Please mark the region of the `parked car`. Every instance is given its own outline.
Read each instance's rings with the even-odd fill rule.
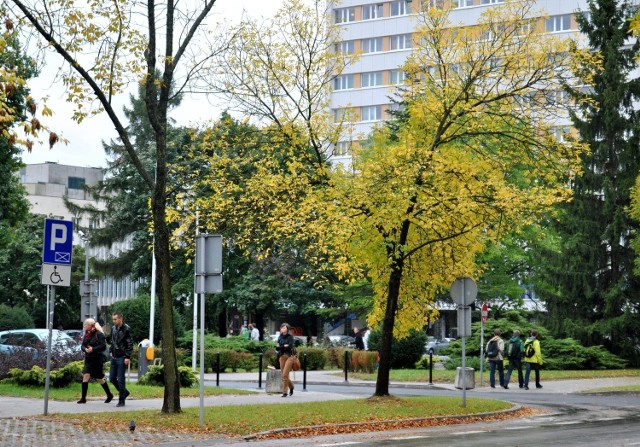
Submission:
[[[445,338],[443,339],[429,339],[425,346],[425,354],[439,354],[441,350],[445,349],[449,347],[450,341],[455,340],[451,338]]]
[[[70,336],[73,339],[79,343],[82,343],[82,340],[84,335],[83,330],[77,329],[70,329],[68,330],[63,330],[63,332]]]
[[[0,332],[0,344],[11,346],[13,350],[17,348],[26,349],[24,348],[34,349],[39,352],[46,352],[49,330],[47,329],[18,329]],[[71,357],[81,357],[81,346],[67,334],[60,330],[52,329],[52,354],[67,355]]]
[[[35,361],[38,357],[38,350],[34,348],[26,346],[20,346],[0,344],[0,359],[3,356],[11,356],[21,352],[26,352],[30,353],[30,357],[32,357]]]
[[[355,338],[351,336],[345,335],[332,335],[328,337],[330,342],[330,346],[335,347],[342,347],[355,348]]]

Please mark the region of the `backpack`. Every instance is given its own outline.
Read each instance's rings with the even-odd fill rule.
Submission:
[[[497,357],[499,355],[499,351],[498,342],[496,339],[493,339],[488,342],[486,356],[489,358]]]
[[[529,340],[525,343],[525,357],[530,358],[535,356],[535,350],[533,346],[533,341]]]
[[[512,359],[517,359],[521,357],[520,346],[520,341],[519,339],[517,340],[513,340],[509,341],[509,343],[507,347],[507,358]]]

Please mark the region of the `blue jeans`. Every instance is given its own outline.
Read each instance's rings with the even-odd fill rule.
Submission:
[[[500,386],[504,386],[504,377],[503,360],[489,360],[490,368],[490,386],[495,388],[495,372],[497,367],[499,375],[499,380]]]
[[[541,386],[540,381],[540,366],[538,363],[534,363],[526,362],[526,369],[524,381],[524,387],[528,387],[529,380],[530,374],[531,369],[533,368],[535,372],[535,379],[536,387],[540,387]]]
[[[129,393],[125,385],[125,376],[126,366],[124,362],[125,358],[123,357],[112,357],[110,361],[110,367],[109,380],[119,392],[119,401],[124,402],[125,398]]]
[[[517,370],[519,387],[521,388],[524,386],[522,366],[522,362],[520,358],[516,359],[509,359],[509,366],[505,377],[504,386],[508,386],[510,380],[511,374],[514,369]]]

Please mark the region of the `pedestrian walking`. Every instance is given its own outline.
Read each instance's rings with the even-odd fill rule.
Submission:
[[[525,343],[524,351],[525,355],[524,359],[526,367],[524,382],[524,389],[528,390],[529,379],[531,370],[532,368],[535,373],[535,378],[536,388],[542,388],[540,381],[540,367],[543,363],[540,344],[539,340],[537,339],[538,331],[534,329],[530,331],[530,336]]]
[[[88,390],[88,381],[92,378],[99,382],[106,394],[106,398],[105,403],[109,403],[114,397],[109,388],[108,384],[105,380],[104,367],[104,358],[103,354],[107,347],[106,341],[101,325],[91,318],[89,318],[84,321],[83,327],[84,331],[84,335],[82,340],[81,349],[84,354],[84,361],[81,391],[81,398],[76,402],[79,404],[85,404]]]
[[[283,385],[283,392],[282,397],[292,396],[294,389],[294,385],[289,377],[289,373],[293,366],[293,359],[292,357],[295,352],[295,348],[294,345],[295,341],[293,336],[290,332],[290,325],[287,323],[282,323],[280,330],[280,334],[277,341],[276,349],[282,377]]]
[[[250,335],[250,339],[253,341],[259,341],[260,336],[259,329],[252,324],[249,324]]]
[[[119,392],[119,399],[117,407],[121,407],[125,406],[125,400],[130,394],[125,385],[125,371],[130,363],[130,359],[133,351],[133,341],[131,333],[131,329],[124,321],[123,315],[120,311],[112,314],[113,327],[112,325],[110,355],[111,353],[109,380]]]
[[[354,333],[355,345],[356,350],[364,350],[365,348],[364,342],[363,339],[363,334],[360,332],[358,327],[354,327],[353,329]]]
[[[495,373],[497,368],[499,375],[499,382],[500,386],[504,386],[504,371],[503,366],[504,342],[500,336],[501,334],[501,330],[497,328],[494,331],[494,336],[487,342],[486,353],[490,366],[490,384],[491,388],[495,388]]]
[[[519,330],[514,330],[512,338],[508,342],[506,348],[506,356],[509,362],[509,364],[504,381],[504,388],[507,390],[511,375],[514,369],[518,372],[518,378],[519,388],[524,388],[524,381],[522,367],[522,360],[524,356],[524,344],[521,338],[521,334]]]

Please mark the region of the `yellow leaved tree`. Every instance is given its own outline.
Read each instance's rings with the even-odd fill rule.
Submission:
[[[335,214],[350,217],[351,234],[342,242],[349,257],[370,274],[374,287],[376,304],[369,323],[382,323],[381,357],[375,395],[388,395],[392,337],[404,337],[412,327],[420,330],[429,316],[437,293],[446,290],[458,276],[477,277],[476,255],[491,241],[497,241],[505,231],[515,231],[520,226],[534,221],[553,204],[570,198],[569,181],[579,168],[579,155],[585,148],[573,141],[561,143],[556,137],[553,122],[564,112],[554,99],[563,86],[567,45],[541,32],[542,19],[535,19],[530,0],[487,9],[475,26],[451,24],[447,11],[433,8],[421,14],[421,24],[414,38],[414,51],[405,66],[408,82],[399,94],[403,108],[396,118],[395,126],[378,128],[368,143],[354,153],[353,172],[337,173],[332,194]]]

